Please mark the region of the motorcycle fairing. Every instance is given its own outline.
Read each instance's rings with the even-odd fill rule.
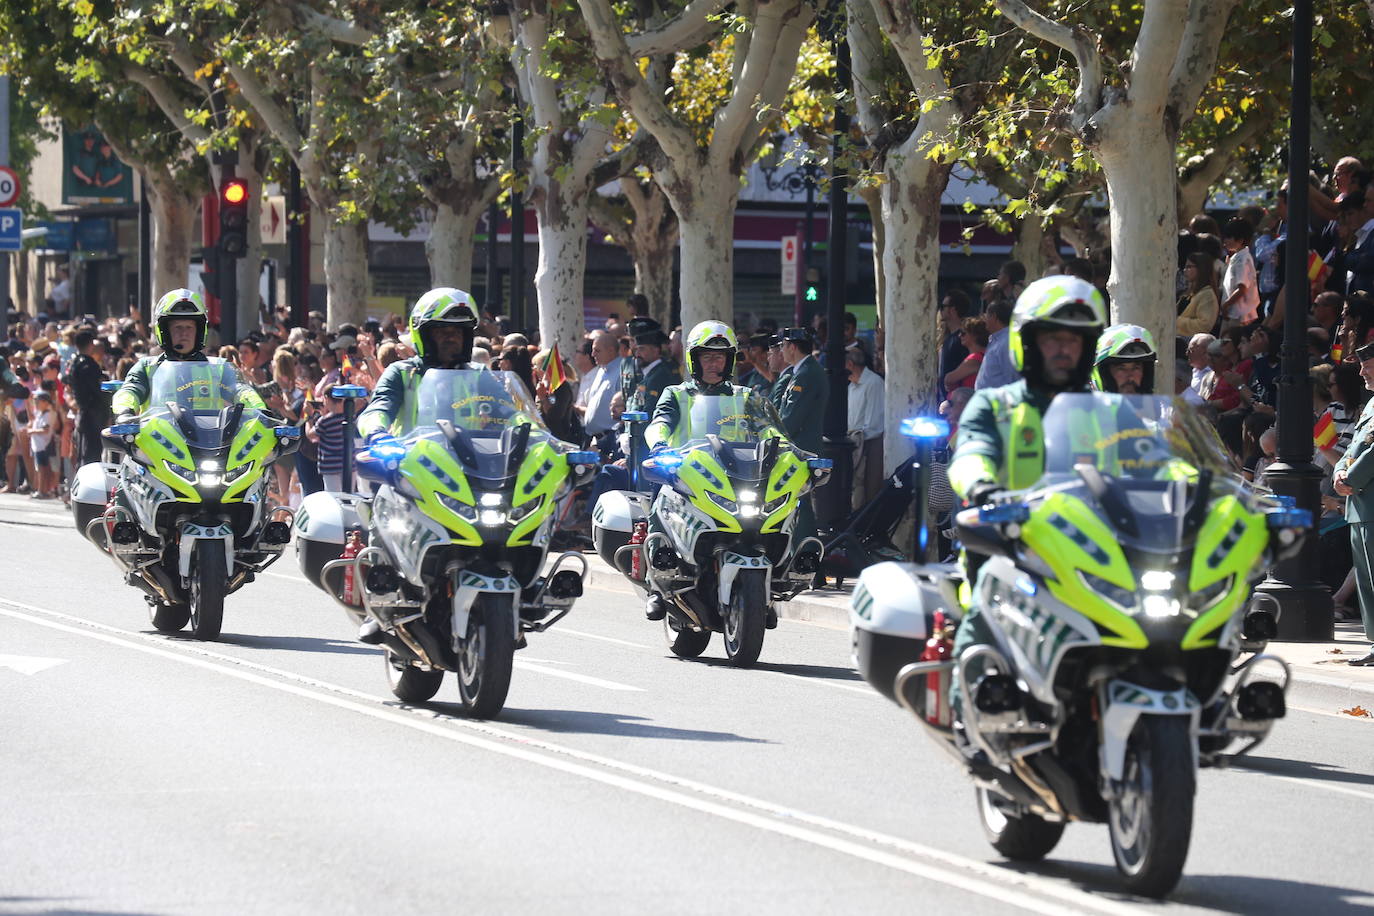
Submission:
[[[1233,494],[1214,501],[1197,536],[1188,582],[1189,591],[1196,595],[1222,583],[1219,595],[1203,609],[1183,637],[1182,648],[1189,649],[1212,647],[1218,644],[1217,631],[1223,627],[1247,599],[1249,592],[1248,573],[1257,563],[1268,542],[1269,536],[1264,515],[1250,512]]]
[[[390,554],[396,561],[403,577],[416,585],[424,585],[421,569],[425,553],[433,546],[452,542],[450,532],[442,525],[415,507],[414,503],[400,496],[389,486],[383,485],[378,491],[371,504],[371,523]]]
[[[1099,750],[1102,770],[1115,782],[1123,779],[1125,754],[1130,737],[1141,715],[1190,716],[1190,726],[1194,739],[1190,743],[1193,755],[1193,769],[1197,768],[1198,743],[1196,739],[1202,707],[1196,697],[1186,688],[1167,690],[1150,689],[1123,679],[1117,678],[1106,681],[1099,694],[1100,726]]]
[[[513,611],[520,592],[520,585],[512,575],[488,576],[466,569],[458,571],[452,601],[452,619],[453,647],[455,652],[461,651],[461,642],[467,632],[471,609],[478,595],[484,593],[492,593],[502,597],[509,596],[512,609],[510,617],[514,636],[519,636],[519,615]]]

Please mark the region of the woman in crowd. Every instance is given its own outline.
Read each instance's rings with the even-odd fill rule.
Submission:
[[[1176,332],[1178,336],[1189,338],[1198,333],[1213,333],[1217,322],[1219,305],[1215,285],[1214,267],[1215,261],[1210,255],[1200,251],[1195,251],[1187,256],[1184,267],[1185,278],[1188,285],[1186,301],[1176,320]]]
[[[985,320],[980,317],[971,317],[963,319],[962,328],[959,334],[960,342],[969,350],[968,354],[962,362],[945,376],[944,383],[947,392],[960,387],[973,388],[984,358],[990,337]]]

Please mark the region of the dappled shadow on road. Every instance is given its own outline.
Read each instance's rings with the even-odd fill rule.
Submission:
[[[851,667],[799,664],[757,662],[746,670],[756,670],[787,674],[803,677],[862,683],[862,677]],[[714,667],[733,667],[727,658],[702,657],[691,661]]]
[[[261,636],[244,634],[221,634],[217,641],[222,644],[267,650],[315,652],[343,654],[379,654],[379,650],[374,647],[361,644],[315,637]],[[173,634],[173,639],[199,642],[188,633]],[[149,629],[150,633],[157,632]]]
[[[1165,903],[1198,907],[1224,913],[1247,914],[1265,914],[1320,913],[1324,916],[1348,914],[1369,914],[1374,900],[1374,891],[1350,887],[1336,887],[1301,881],[1236,874],[1214,875],[1190,873],[1185,869],[1182,879]],[[1124,892],[1121,878],[1114,866],[1049,859],[1032,867],[998,862],[1009,871],[1066,880],[1082,890],[1122,902],[1149,902],[1147,898],[1138,898]]]
[[[571,710],[515,709],[507,707],[495,720],[496,724],[525,726],[547,732],[599,734],[663,740],[768,744],[773,742],[726,732],[678,728],[654,724],[642,717],[602,712]],[[460,705],[430,703],[426,708],[460,717],[467,717]]]
[[[116,916],[116,911],[102,909],[83,904],[80,898],[60,897],[44,897],[0,896],[0,910],[7,912],[21,912],[35,916]],[[117,916],[154,916],[150,911],[122,910],[117,911]]]
[[[1330,782],[1374,786],[1374,774],[1355,772],[1317,762],[1303,761],[1247,755],[1231,762],[1229,767],[1282,776]]]

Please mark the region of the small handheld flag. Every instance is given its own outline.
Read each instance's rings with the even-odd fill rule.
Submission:
[[[546,366],[546,380],[549,391],[554,392],[568,381],[563,371],[562,363],[556,342],[550,352]]]
[[[1338,433],[1332,412],[1328,409],[1323,413],[1314,426],[1313,437],[1315,447],[1319,449],[1330,448],[1337,442]]]

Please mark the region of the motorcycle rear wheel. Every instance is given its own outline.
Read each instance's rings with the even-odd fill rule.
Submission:
[[[224,543],[217,541],[200,540],[194,545],[191,566],[191,582],[189,606],[189,619],[192,635],[201,640],[209,641],[217,639],[221,633],[224,603],[228,582]]]
[[[709,645],[711,637],[710,631],[699,631],[682,628],[673,622],[673,612],[669,612],[664,619],[664,630],[669,649],[676,656],[686,659],[693,659],[699,657]]]
[[[444,670],[425,670],[406,663],[388,651],[384,657],[389,686],[394,696],[403,702],[412,704],[423,703],[433,698],[443,684]]]
[[[1064,833],[1065,824],[1048,821],[1028,811],[1015,817],[999,807],[986,789],[978,788],[976,792],[980,819],[984,832],[992,846],[1002,855],[1008,859],[1019,862],[1036,862],[1041,860],[1053,850]]]
[[[469,617],[467,633],[459,649],[457,677],[462,703],[472,716],[478,718],[492,718],[500,712],[507,697],[512,673],[515,644],[509,601],[501,603],[491,594],[479,594],[475,601]]]
[[[1189,848],[1196,784],[1191,744],[1190,720],[1186,717],[1142,715],[1127,745],[1121,793],[1109,803],[1109,828],[1114,858],[1130,892],[1159,899],[1172,891],[1180,879]]]
[[[149,615],[151,624],[159,633],[170,634],[181,631],[186,625],[190,619],[191,612],[189,606],[182,604],[168,604],[160,600],[155,604],[149,606]]]
[[[752,666],[757,660],[761,652],[766,626],[766,614],[769,598],[767,591],[766,574],[760,570],[742,570],[737,575],[732,587],[729,604],[725,609],[723,633],[727,657],[733,666],[744,668]]]

